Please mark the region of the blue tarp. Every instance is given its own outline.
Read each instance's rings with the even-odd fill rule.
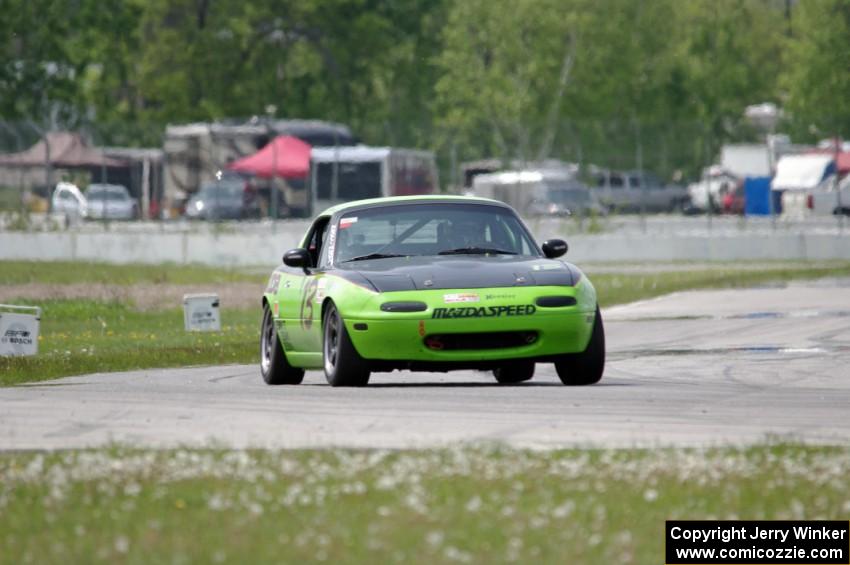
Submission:
[[[773,213],[778,214],[781,210],[781,191],[771,191],[771,177],[746,177],[744,181],[744,187],[745,205],[744,209],[745,215],[769,215],[771,212],[769,199],[774,196],[774,206]]]

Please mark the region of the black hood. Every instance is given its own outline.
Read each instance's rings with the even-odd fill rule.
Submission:
[[[487,256],[465,256],[431,256],[392,258],[360,261],[338,265],[335,273],[359,283],[368,281],[378,292],[391,292],[395,291],[509,287],[522,286],[574,286],[580,275],[577,269],[568,263],[539,257],[520,257],[507,255]]]

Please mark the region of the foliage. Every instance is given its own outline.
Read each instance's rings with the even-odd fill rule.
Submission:
[[[793,36],[789,43],[787,57],[789,62],[784,80],[788,95],[788,109],[791,113],[791,119],[800,134],[808,134],[816,139],[838,135],[850,138],[850,99],[845,95],[850,89],[850,0],[816,0],[798,3]]]
[[[0,119],[29,119],[41,128],[88,126],[102,144],[159,144],[165,123],[249,117],[276,107],[278,117],[326,119],[348,123],[366,142],[450,149],[456,161],[482,157],[533,159],[550,156],[622,168],[644,167],[667,174],[682,166],[692,173],[714,156],[721,142],[758,139],[741,117],[745,105],[763,102],[787,103],[791,123],[800,133],[850,136],[850,107],[843,96],[850,84],[850,0],[721,0],[688,2],[672,0],[82,0],[73,2],[3,0],[0,32]]]

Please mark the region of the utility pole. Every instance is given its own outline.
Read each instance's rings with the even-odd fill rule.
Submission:
[[[844,212],[842,204],[842,197],[839,185],[839,172],[838,167],[841,145],[841,139],[836,131],[834,138],[834,164],[835,170],[833,184],[834,189],[836,193],[836,204],[838,215],[839,227],[840,231],[844,231]]]

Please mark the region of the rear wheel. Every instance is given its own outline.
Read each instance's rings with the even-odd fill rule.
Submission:
[[[305,370],[291,366],[286,358],[275,329],[273,317],[268,305],[264,305],[264,310],[260,341],[261,373],[264,381],[269,385],[300,384],[304,377]]]
[[[529,380],[533,377],[535,369],[535,365],[534,361],[516,360],[503,363],[493,371],[496,381],[501,384],[515,384]]]
[[[370,373],[367,362],[358,354],[351,341],[342,318],[332,301],[325,312],[323,327],[324,331],[323,348],[323,356],[325,376],[329,384],[334,387],[341,386],[358,387],[367,385],[370,377]]]
[[[556,371],[563,384],[573,386],[596,384],[603,376],[605,361],[605,344],[604,331],[602,319],[598,306],[597,306],[591,338],[585,350],[579,353],[561,355],[555,362]]]

